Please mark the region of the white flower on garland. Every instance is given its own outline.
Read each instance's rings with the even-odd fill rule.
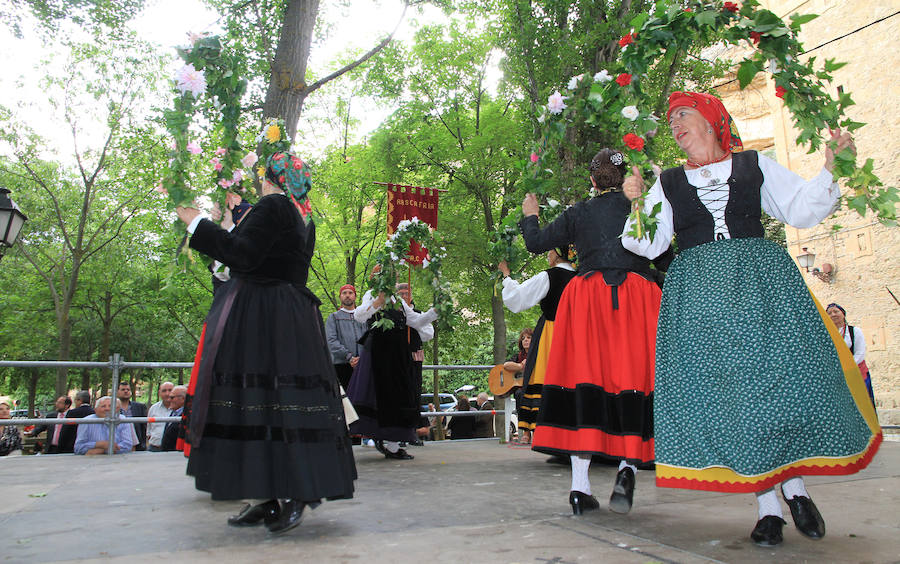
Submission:
[[[562,96],[559,91],[555,91],[548,99],[547,108],[550,114],[556,115],[560,114],[567,107],[564,101],[567,97]]]
[[[423,268],[427,268],[429,266],[430,262],[427,258],[425,259],[423,259],[422,264]]]
[[[636,106],[632,105],[624,107],[621,111],[621,114],[626,118],[634,122],[639,116],[639,111]]]
[[[575,76],[570,79],[567,85],[568,90],[573,90],[577,88],[578,84],[582,79],[584,75],[580,73],[580,75]]]
[[[397,261],[399,257],[392,251],[390,254],[391,260],[393,261]]]
[[[593,76],[593,82],[604,83],[609,82],[613,80],[613,77],[609,74],[608,70],[605,69],[600,71]]]
[[[547,201],[547,205],[552,208],[554,208],[560,205],[559,202],[553,199],[548,199]]]
[[[186,64],[176,72],[175,78],[176,88],[183,94],[190,91],[196,99],[206,91],[207,85],[203,72],[196,70],[192,64]]]

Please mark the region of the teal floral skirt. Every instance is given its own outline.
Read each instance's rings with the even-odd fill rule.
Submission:
[[[881,434],[863,386],[847,386],[852,376],[839,352],[819,306],[812,297],[790,257],[776,244],[757,237],[716,241],[685,250],[672,263],[664,285],[657,336],[654,417],[656,440],[657,482],[659,486],[732,492],[761,491],[792,476],[815,474],[851,474],[866,466],[880,444]]]

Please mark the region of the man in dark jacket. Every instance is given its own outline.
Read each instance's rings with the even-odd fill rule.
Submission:
[[[76,393],[74,402],[75,406],[66,413],[66,419],[73,419],[82,418],[94,414],[94,410],[91,406],[90,391],[83,390]],[[60,443],[68,449],[64,452],[74,453],[74,445],[77,435],[77,431],[78,425],[64,425],[61,431]]]
[[[47,435],[44,443],[43,454],[73,453],[74,441],[68,445],[61,443],[61,436],[63,425],[46,423],[35,427],[28,435],[35,436],[47,430]],[[66,417],[66,413],[72,404],[72,400],[67,396],[60,396],[55,403],[55,411],[47,415],[45,419],[62,419]]]
[[[125,381],[119,383],[117,391],[117,396],[118,412],[126,417],[147,417],[148,409],[145,404],[131,401],[132,395],[130,383]],[[146,437],[147,423],[133,423],[136,439],[133,450],[142,451],[146,450]]]

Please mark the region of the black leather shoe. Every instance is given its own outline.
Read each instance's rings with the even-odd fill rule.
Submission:
[[[782,527],[786,523],[782,518],[771,515],[767,515],[758,521],[750,536],[754,543],[759,546],[766,547],[770,547],[778,545],[783,542]]]
[[[386,458],[390,459],[405,460],[409,460],[414,459],[414,456],[407,453],[404,449],[400,449],[395,453],[390,452],[385,449],[383,453]]]
[[[633,470],[629,467],[625,467],[617,473],[615,484],[609,502],[609,509],[615,513],[626,514],[631,510],[633,499],[633,495],[635,484],[635,475]]]
[[[585,511],[595,510],[599,508],[599,503],[594,496],[572,490],[574,491],[570,491],[569,502],[572,507],[573,513],[575,515],[581,515]]]
[[[284,533],[298,526],[301,522],[306,504],[295,500],[287,499],[281,501],[281,509],[280,514],[277,520],[266,525],[270,534],[277,535]]]
[[[382,440],[376,439],[374,441],[374,445],[377,451],[381,453],[386,455],[387,451],[384,447],[384,443]]]
[[[264,522],[268,524],[277,520],[280,512],[280,506],[276,500],[270,500],[263,503],[255,505],[247,504],[238,514],[231,517],[227,520],[229,525],[238,527],[259,525]]]
[[[546,464],[547,463],[563,465],[570,466],[571,464],[571,457],[569,456],[556,455],[552,455],[545,460]]]
[[[825,534],[825,524],[823,519],[815,504],[809,497],[799,496],[795,496],[791,499],[785,498],[785,500],[789,506],[794,523],[799,532],[808,537],[815,540],[821,539]]]

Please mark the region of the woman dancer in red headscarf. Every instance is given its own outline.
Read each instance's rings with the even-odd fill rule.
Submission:
[[[822,172],[808,181],[754,151],[745,151],[730,116],[718,98],[704,94],[677,91],[670,96],[668,117],[672,134],[688,159],[686,165],[664,171],[649,191],[644,204],[647,211],[662,203],[654,239],[629,238],[630,220],[624,227],[622,245],[636,254],[653,257],[676,236],[681,251],[669,268],[663,292],[657,336],[654,420],[658,486],[729,492],[755,492],[758,500],[758,521],[750,537],[759,545],[770,546],[782,543],[782,509],[773,487],[779,484],[799,532],[815,540],[825,535],[824,522],[804,486],[802,476],[853,474],[868,464],[882,440],[879,426],[854,362],[845,346],[835,347],[839,334],[808,290],[790,257],[782,248],[764,238],[760,209],[794,227],[810,228],[832,213],[841,193],[831,177],[834,153],[853,145],[850,135],[834,132]],[[634,199],[644,186],[636,172],[625,181],[626,196]]]

